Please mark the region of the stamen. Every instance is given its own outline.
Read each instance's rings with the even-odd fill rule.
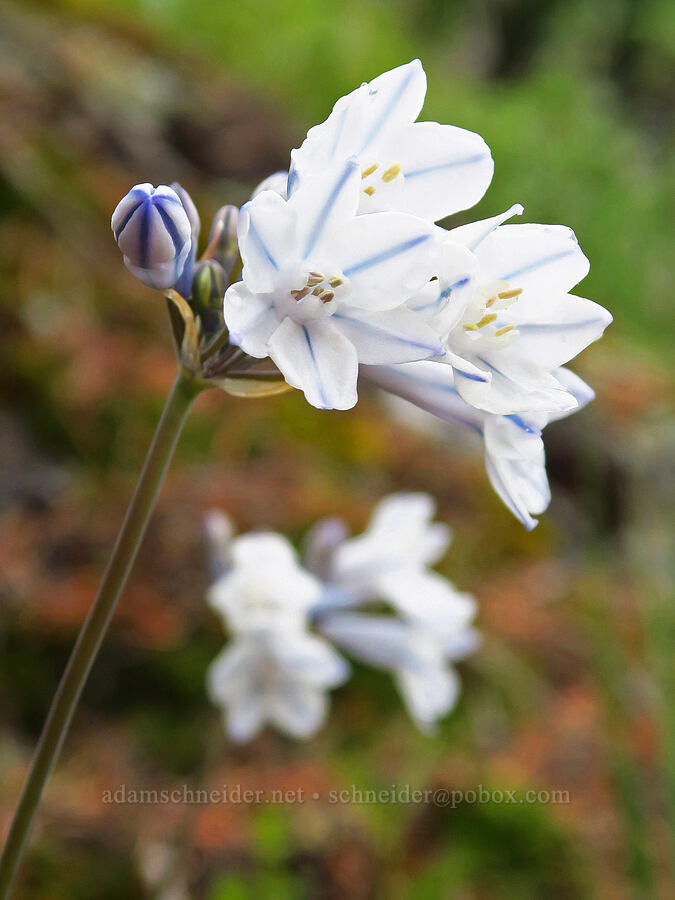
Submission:
[[[327,290],[323,290],[319,296],[323,303],[327,303],[331,301],[335,296],[333,291]]]
[[[375,163],[362,171],[361,176],[363,178],[365,178],[372,174],[379,166],[379,164]]]
[[[477,324],[477,328],[479,329],[493,322],[497,319],[497,313],[491,313],[485,315],[481,318]]]
[[[393,165],[384,172],[381,179],[385,182],[390,182],[398,176],[401,171],[401,166],[402,165],[398,164]]]
[[[374,195],[376,188],[371,185],[364,189],[364,192],[370,196]]]
[[[296,301],[299,301],[305,297],[309,292],[309,287],[304,287],[303,289],[297,290],[291,290],[290,293],[294,297]]]
[[[319,296],[323,293],[323,289],[319,286],[316,286],[312,292],[313,296]]]
[[[523,292],[523,288],[518,288],[500,292],[499,291],[498,296],[501,299],[510,299],[519,296]]]
[[[487,308],[491,307],[497,300],[498,299],[498,295],[496,294],[494,295],[493,295],[486,301],[485,306]]]
[[[515,328],[515,324],[509,324],[498,329],[494,332],[495,336],[501,336],[509,332]]]
[[[307,282],[307,286],[312,287],[324,280],[322,279],[325,277],[320,273],[310,272]]]
[[[339,286],[343,284],[344,283],[343,279],[336,276],[332,277],[329,281],[330,286],[334,288]]]
[[[463,325],[463,329],[466,331],[477,331],[478,329],[478,325],[470,323],[467,323]]]

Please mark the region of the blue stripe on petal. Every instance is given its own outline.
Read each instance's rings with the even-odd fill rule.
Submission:
[[[114,233],[115,240],[118,241],[122,233],[128,224],[134,214],[145,200],[145,194],[139,201],[139,202],[128,211],[123,220],[117,228]]]
[[[333,159],[335,156],[337,148],[344,126],[347,114],[348,108],[346,103],[341,114],[339,122],[334,135],[333,144],[331,149],[329,158]]]
[[[295,189],[299,181],[299,177],[296,169],[292,168],[289,172],[287,183],[287,195],[290,199],[291,194]]]
[[[434,165],[402,173],[407,180],[447,170],[459,168],[466,166],[476,164],[490,157],[488,154],[479,154],[461,159]]]
[[[522,275],[574,254],[577,252],[577,248],[573,247],[528,264],[520,268],[499,276],[500,280],[509,281]]]
[[[423,305],[414,307],[414,311],[420,311],[432,308],[438,305],[450,295],[453,290],[464,285],[470,281],[469,276],[462,279],[447,287],[439,293],[437,298]]]
[[[139,250],[139,259],[141,268],[147,268],[149,247],[150,219],[153,207],[151,202],[145,201],[139,211],[141,218],[139,233],[139,239],[140,243]]]
[[[384,262],[421,244],[430,238],[430,234],[423,234],[383,251],[357,263],[344,270],[344,274],[348,277]]]
[[[330,408],[330,404],[326,394],[312,345],[309,333],[305,326],[301,326],[303,332],[306,340],[312,362],[315,370],[317,383],[321,400],[325,409]]]
[[[457,368],[454,364],[452,367],[454,372],[458,375],[466,379],[477,382],[484,383],[488,383],[490,379],[486,377],[481,376],[477,374],[466,372]]]
[[[248,231],[249,235],[260,251],[271,265],[275,271],[278,271],[278,264],[263,241],[253,222],[253,221],[249,214],[249,227]]]
[[[372,142],[394,110],[399,101],[405,92],[415,74],[415,68],[410,66],[403,80],[378,119],[374,124],[359,152],[363,153]]]
[[[602,320],[596,318],[576,322],[566,323],[528,323],[516,325],[518,331],[532,333],[543,332],[568,331],[603,324]]]
[[[524,420],[519,416],[515,414],[510,414],[505,417],[510,420],[520,428],[526,432],[530,434],[541,434],[541,429],[536,428],[530,425]]]
[[[357,163],[349,159],[344,168],[340,173],[330,194],[327,198],[314,223],[310,230],[309,236],[303,254],[303,259],[307,259],[315,247],[331,211],[339,197],[350,176],[357,167]]]
[[[383,335],[388,339],[394,342],[428,351],[430,355],[439,355],[444,352],[440,342],[433,345],[420,341],[412,340],[394,332],[389,331],[380,326],[366,322],[360,319],[339,313],[334,313],[332,317],[335,320],[342,320],[354,323],[360,330],[377,335]]]

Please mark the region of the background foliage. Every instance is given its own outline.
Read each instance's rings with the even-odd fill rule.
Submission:
[[[673,6],[664,0],[481,0],[285,0],[232,3],[201,0],[77,0],[22,4],[2,0],[0,44],[0,339],[2,343],[0,444],[0,827],[4,831],[51,696],[100,574],[174,369],[163,303],[126,274],[107,227],[110,211],[132,182],[181,180],[198,202],[205,221],[224,202],[242,202],[259,179],[283,165],[310,125],[324,118],[336,97],[383,70],[420,55],[430,78],[425,115],[478,130],[494,150],[496,179],[475,214],[489,215],[521,200],[528,221],[563,222],[574,227],[593,265],[581,291],[612,309],[617,319],[607,338],[575,366],[599,391],[593,408],[547,431],[554,503],[537,530],[528,536],[491,493],[477,449],[450,433],[423,436],[389,420],[374,395],[347,414],[319,414],[295,394],[250,404],[211,392],[199,401],[115,623],[92,676],[59,769],[51,784],[18,896],[32,900],[198,897],[219,900],[243,897],[608,898],[672,896],[672,814],[675,803],[674,614],[670,601],[672,456],[672,151]],[[228,745],[202,688],[205,669],[223,643],[222,628],[202,602],[207,579],[200,525],[207,508],[221,506],[245,529],[270,525],[300,540],[315,517],[333,512],[360,529],[379,496],[395,489],[428,490],[456,534],[443,571],[480,599],[484,646],[462,669],[465,690],[460,705],[432,739],[413,731],[387,678],[363,670],[334,697],[330,721],[315,741],[299,746],[269,732],[244,749]],[[318,792],[347,788],[556,789],[570,791],[570,804],[459,804],[455,809],[413,804],[104,805],[105,789],[170,789],[181,785]]]

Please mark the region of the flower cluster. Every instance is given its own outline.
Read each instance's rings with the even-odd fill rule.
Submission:
[[[359,384],[374,384],[449,422],[462,422],[484,437],[488,475],[498,494],[528,529],[549,502],[541,433],[548,421],[576,411],[593,397],[591,389],[563,367],[603,333],[612,316],[595,302],[569,293],[588,272],[589,264],[571,230],[559,225],[505,224],[524,210],[519,204],[491,218],[446,230],[435,223],[476,203],[485,194],[494,172],[490,150],[479,135],[458,127],[417,120],[426,94],[426,76],[418,59],[383,74],[338,100],[326,121],[310,129],[302,145],[291,152],[289,170],[269,176],[239,210],[229,208],[228,263],[224,262],[217,216],[205,256],[210,268],[194,262],[199,221],[184,190],[138,185],[118,206],[111,223],[128,267],[149,285],[172,288],[189,301],[195,317],[192,364],[205,379],[218,379],[231,393],[270,393],[269,385],[299,388],[311,404],[322,409],[349,409],[357,402]]]
[[[473,598],[456,590],[447,579],[429,569],[444,553],[451,538],[446,526],[432,522],[434,508],[431,498],[423,494],[397,494],[384,499],[376,509],[364,534],[350,538],[342,521],[330,518],[317,523],[306,538],[301,563],[289,542],[277,533],[255,533],[234,537],[228,519],[218,512],[206,518],[214,579],[207,601],[223,618],[232,640],[208,670],[208,691],[214,703],[225,709],[227,730],[233,741],[249,741],[267,722],[295,738],[306,738],[317,732],[327,713],[327,690],[346,681],[350,668],[335,646],[359,661],[390,672],[413,719],[426,732],[455,705],[459,690],[458,678],[450,663],[470,653],[477,646],[477,635],[470,625],[476,610]]]

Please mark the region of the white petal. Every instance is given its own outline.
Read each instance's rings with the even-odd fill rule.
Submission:
[[[394,133],[411,124],[421,109],[426,91],[426,77],[419,59],[382,74],[369,83],[361,86],[337,101],[329,118],[311,129],[301,147],[293,151],[289,189],[290,194],[304,182],[305,177],[321,170],[334,161],[370,152]]]
[[[244,743],[252,739],[263,729],[267,716],[265,697],[252,695],[247,697],[238,698],[228,705],[225,719],[227,732],[231,740],[238,743]]]
[[[406,305],[424,316],[437,333],[443,337],[457,324],[474,294],[478,263],[474,255],[460,244],[450,239],[439,229],[442,236],[439,243],[437,268],[435,273],[438,277],[424,285],[421,291],[408,300]]]
[[[537,524],[533,516],[542,513],[550,503],[550,491],[546,474],[544,446],[539,432],[529,427],[527,422],[515,417],[487,417],[485,425],[486,453],[486,468],[493,487],[507,507],[515,514],[529,531]]]
[[[349,666],[341,656],[325,641],[314,635],[301,631],[285,635],[276,643],[275,656],[288,675],[316,687],[332,687],[343,683],[349,675]]]
[[[393,540],[400,544],[407,545],[409,551],[414,550],[414,561],[421,565],[434,565],[447,550],[451,539],[451,532],[448,526],[442,523],[431,523],[436,509],[436,503],[429,494],[420,493],[397,493],[384,498],[376,507],[371,517],[367,532],[378,536],[391,544]]]
[[[393,669],[403,664],[409,653],[411,628],[408,624],[389,616],[366,615],[355,613],[337,613],[321,619],[319,626],[324,634],[359,660],[383,669]]]
[[[475,251],[485,238],[489,236],[497,227],[515,215],[521,215],[525,208],[520,204],[515,204],[504,212],[493,217],[456,227],[448,232],[452,239],[461,244],[470,250]]]
[[[421,671],[403,670],[398,673],[397,678],[399,689],[410,714],[420,730],[424,732],[432,731],[437,720],[447,714],[456,704],[460,690],[459,679],[454,671],[446,665]]]
[[[447,634],[466,627],[475,616],[476,602],[470,595],[457,591],[449,581],[438,573],[411,569],[407,569],[397,572],[383,575],[378,578],[377,583],[383,597],[411,621],[430,630],[438,636]]]
[[[359,202],[361,176],[358,163],[350,159],[331,166],[324,172],[306,179],[294,194],[289,202],[290,207],[296,212],[298,222],[297,231],[300,256],[304,260],[310,259],[313,254],[325,256],[326,252],[323,248],[327,245],[329,255],[335,237],[356,214]]]
[[[251,199],[253,199],[265,190],[270,190],[278,194],[283,200],[287,199],[287,194],[288,172],[284,170],[274,173],[263,180],[255,189],[252,194]]]
[[[251,291],[259,293],[270,293],[277,284],[281,273],[298,259],[296,228],[296,215],[288,203],[273,191],[265,191],[241,207],[238,220],[238,237],[243,266],[242,278]]]
[[[519,331],[519,337],[512,347],[519,357],[549,369],[560,366],[576,356],[591,343],[601,337],[604,330],[612,321],[612,316],[605,308],[590,300],[569,294],[560,295],[548,293],[542,298],[529,293],[513,306],[513,313],[509,318]]]
[[[443,347],[435,333],[422,317],[405,307],[373,313],[342,305],[330,320],[356,348],[359,362],[375,365],[389,363],[402,363],[444,354]]]
[[[249,355],[261,358],[268,356],[267,346],[269,339],[280,323],[281,319],[276,307],[273,294],[258,294],[253,292],[242,282],[237,282],[227,289],[224,301],[224,318],[230,333],[230,342],[239,346]]]
[[[558,294],[567,292],[586,276],[589,270],[589,262],[581,250],[573,231],[565,226],[553,225],[526,224],[522,225],[502,225],[486,237],[475,250],[481,269],[481,279],[487,282],[502,280],[529,292],[543,294]]]
[[[482,355],[476,355],[471,361],[448,354],[455,371],[455,384],[459,393],[466,402],[484,411],[500,415],[515,413],[568,411],[576,408],[577,404],[573,396],[563,388],[553,375],[528,360],[516,356],[508,347],[504,351],[486,352]],[[487,383],[481,374],[486,372],[492,377]]]
[[[217,656],[207,671],[207,691],[212,702],[219,706],[229,701],[231,697],[241,694],[247,681],[252,665],[255,661],[251,645],[245,640],[236,640]]]
[[[474,205],[483,196],[491,181],[494,167],[489,148],[480,135],[451,125],[443,125],[433,122],[416,123],[392,137],[392,157],[401,165],[404,178],[403,186],[397,201],[397,209],[434,221]]]
[[[325,718],[327,707],[327,700],[325,694],[320,690],[300,682],[284,681],[278,686],[273,704],[268,711],[271,719],[280,729],[294,738],[301,739],[309,738],[319,729]]]
[[[404,214],[383,212],[359,216],[348,223],[334,245],[335,260],[340,269],[351,282],[350,305],[373,311],[390,309],[400,305],[424,285],[434,273],[435,232],[432,226],[418,218]]]
[[[352,344],[327,320],[297,324],[287,317],[273,334],[269,343],[269,354],[282,372],[287,382],[303,391],[309,403],[321,409],[348,409],[354,406],[357,400],[356,386],[358,371],[358,364],[356,351]]]
[[[577,401],[577,408],[567,412],[549,414],[548,421],[554,421],[564,417],[583,408],[595,398],[595,391],[571,370],[564,368],[559,368],[553,373],[557,379],[562,385]]]
[[[442,362],[422,361],[395,366],[362,366],[360,370],[363,377],[384,389],[410,402],[445,421],[465,427],[481,435],[483,416],[479,411],[462,400],[455,387],[452,367]]]

